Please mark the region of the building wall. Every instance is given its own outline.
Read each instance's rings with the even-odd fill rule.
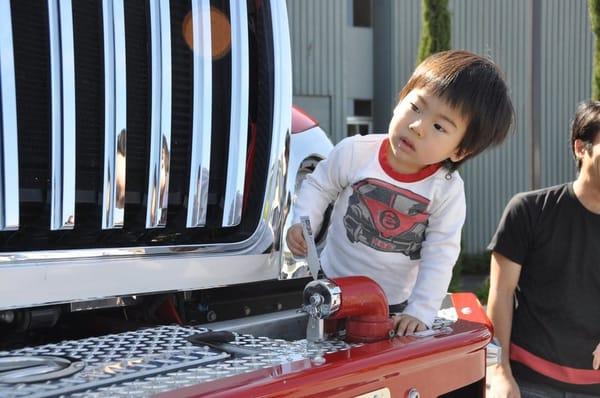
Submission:
[[[346,96],[346,86],[344,82],[344,32],[347,22],[347,0],[287,0],[292,47],[293,93],[295,97],[300,97],[305,107],[310,109],[311,97],[329,97],[330,126],[323,126],[335,142],[339,141],[340,133],[345,130]],[[319,98],[318,102],[323,103],[323,98]]]
[[[468,210],[463,236],[465,252],[483,251],[496,227],[498,220],[507,201],[517,192],[552,185],[571,180],[575,177],[574,163],[568,145],[569,124],[577,104],[590,96],[593,38],[590,34],[586,0],[450,0],[449,6],[452,17],[452,47],[469,50],[492,58],[505,73],[516,113],[514,132],[502,147],[493,149],[466,163],[460,171],[465,182]],[[294,71],[294,94],[300,96],[329,96],[331,100],[331,137],[336,142],[345,135],[345,118],[344,101],[348,100],[348,81],[359,78],[342,62],[354,48],[345,31],[348,25],[347,14],[351,2],[343,0],[288,0],[291,24]],[[385,131],[399,91],[414,69],[419,40],[421,12],[420,1],[373,0],[374,18],[373,48],[374,126],[377,131]]]
[[[464,231],[464,247],[467,252],[483,251],[494,231],[505,204],[517,192],[558,184],[574,179],[576,174],[568,142],[570,123],[577,103],[590,97],[591,92],[592,36],[589,26],[586,1],[536,0],[451,0],[449,6],[453,17],[452,48],[463,48],[485,55],[490,55],[501,67],[505,73],[515,108],[516,118],[514,133],[502,147],[490,151],[465,165],[462,175],[465,181],[468,211]]]
[[[553,185],[574,179],[576,174],[576,169],[568,142],[570,124],[578,103],[591,97],[593,40],[587,12],[587,2],[583,0],[573,1],[545,0],[540,3],[542,16],[541,37],[541,82],[542,90],[539,94],[540,103],[541,145],[541,186]]]
[[[465,49],[491,58],[499,65],[505,75],[512,99],[516,117],[513,132],[508,140],[501,146],[488,151],[465,163],[461,173],[464,180],[467,200],[467,216],[463,233],[464,249],[468,252],[478,252],[485,248],[495,229],[503,209],[510,198],[517,192],[529,189],[532,181],[531,153],[532,147],[531,133],[532,129],[531,108],[531,74],[532,38],[530,1],[517,0],[450,0],[449,5],[452,16],[452,47]]]

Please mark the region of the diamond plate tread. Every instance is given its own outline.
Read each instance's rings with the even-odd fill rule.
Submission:
[[[240,334],[232,344],[256,350],[258,355],[236,357],[207,346],[194,346],[185,339],[189,335],[205,331],[209,329],[177,326],[163,326],[136,331],[22,349],[0,353],[0,357],[22,355],[42,355],[67,357],[83,361],[87,364],[83,370],[69,377],[39,383],[5,384],[0,383],[0,396],[10,398],[28,397],[33,398],[68,396],[77,397],[97,397],[148,396],[158,393],[292,361],[309,358],[350,348],[350,344],[340,341],[330,341],[322,343],[308,343],[304,340],[294,342]]]
[[[0,357],[20,355],[42,355],[68,357],[86,362],[85,369],[71,376],[41,383],[17,384],[0,384],[0,397],[12,398],[79,397],[144,397],[176,389],[298,360],[322,358],[323,355],[357,347],[363,344],[349,344],[339,340],[330,340],[319,343],[312,343],[305,340],[291,341],[246,335],[237,335],[232,344],[257,351],[257,355],[236,357],[208,346],[194,346],[185,339],[189,335],[209,331],[205,328],[171,325],[74,341],[68,341],[36,347],[30,347],[12,351],[0,352]],[[444,314],[434,321],[433,329],[442,328],[455,322],[453,314]]]

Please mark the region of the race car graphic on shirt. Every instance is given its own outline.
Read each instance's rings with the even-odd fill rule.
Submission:
[[[369,178],[353,184],[353,192],[349,199],[346,213],[343,220],[348,239],[352,242],[359,242],[379,251],[403,253],[413,259],[421,259],[420,251],[424,238],[429,216],[425,211],[429,203],[429,200],[409,190],[401,188],[380,180]]]

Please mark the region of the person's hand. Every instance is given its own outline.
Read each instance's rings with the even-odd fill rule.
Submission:
[[[393,316],[394,324],[394,330],[396,331],[396,335],[402,336],[411,334],[415,332],[423,331],[427,329],[426,325],[418,319],[410,315],[404,314],[397,314]]]
[[[497,365],[490,368],[490,370],[488,374],[490,387],[488,398],[521,398],[520,390],[511,372],[502,365]]]
[[[307,246],[303,234],[302,225],[299,223],[291,226],[287,231],[286,240],[288,247],[292,253],[296,256],[307,256]]]
[[[600,343],[599,343],[593,352],[593,369],[597,370],[600,369]]]

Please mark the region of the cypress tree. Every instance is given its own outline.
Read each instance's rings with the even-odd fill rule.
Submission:
[[[590,22],[592,31],[595,37],[595,45],[593,62],[592,89],[592,100],[600,100],[600,0],[589,0],[588,4],[589,8]]]
[[[448,10],[448,0],[422,0],[422,26],[417,65],[430,55],[434,53],[450,49],[451,27],[450,14]]]

